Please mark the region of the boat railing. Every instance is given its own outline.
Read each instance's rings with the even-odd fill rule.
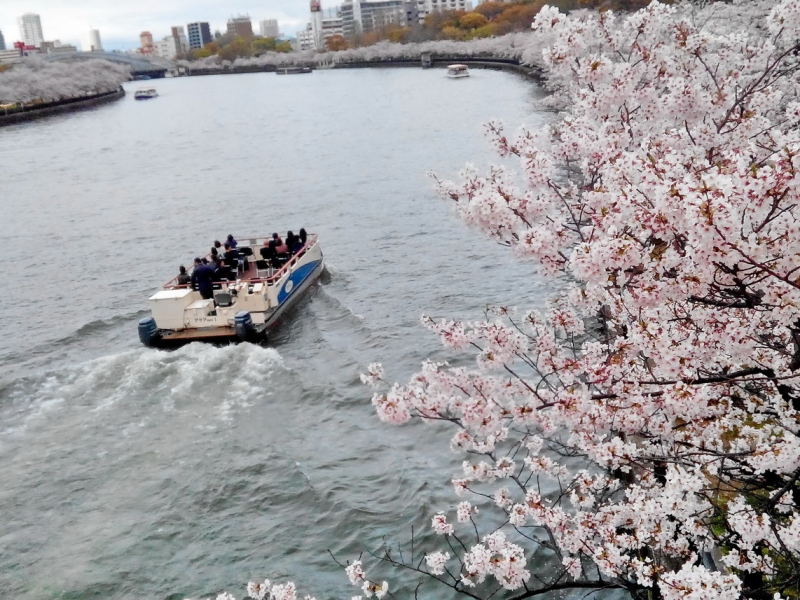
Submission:
[[[317,243],[318,237],[316,234],[309,234],[307,241],[281,268],[277,270],[268,277],[261,277],[242,279],[241,281],[256,283],[266,283],[269,285],[278,281],[291,269],[294,264],[295,266],[301,257]],[[178,275],[162,286],[165,289],[188,289],[192,287],[192,283],[184,284],[177,284]],[[208,253],[204,258],[208,258],[212,255]],[[243,239],[258,239],[256,238],[240,238]],[[189,273],[190,275],[193,270],[193,266]]]

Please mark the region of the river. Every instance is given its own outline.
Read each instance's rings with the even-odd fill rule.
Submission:
[[[482,132],[482,123],[499,116],[510,126],[538,126],[551,117],[539,107],[544,93],[533,83],[507,73],[476,70],[470,79],[447,80],[442,70],[374,69],[318,72],[300,77],[257,74],[155,80],[159,99],[134,102],[132,82],[124,100],[90,110],[0,129],[0,234],[7,249],[5,291],[0,302],[0,585],[4,597],[20,599],[163,598],[206,597],[227,589],[242,598],[246,581],[256,578],[291,579],[318,598],[349,597],[356,593],[325,551],[353,560],[361,549],[378,550],[384,538],[398,542],[429,526],[431,513],[456,503],[448,478],[458,470],[459,456],[449,454],[446,427],[415,424],[397,428],[379,422],[359,375],[371,361],[383,361],[390,379],[404,382],[426,358],[469,360],[449,353],[418,323],[421,316],[479,319],[486,304],[541,306],[552,284],[536,277],[533,266],[513,261],[509,252],[466,228],[434,193],[428,169],[452,179],[469,160],[482,168],[496,160]],[[248,236],[302,228],[319,234],[330,274],[305,299],[267,347],[190,345],[171,353],[140,347],[135,324],[147,311],[147,296],[227,233]]]

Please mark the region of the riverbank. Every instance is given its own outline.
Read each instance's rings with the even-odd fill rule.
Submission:
[[[79,98],[73,98],[54,102],[44,103],[26,107],[6,114],[0,114],[0,126],[8,125],[21,122],[42,118],[58,114],[91,108],[100,105],[118,100],[124,97],[125,90],[121,87],[116,90]]]
[[[461,63],[475,68],[510,71],[532,79],[543,80],[543,75],[540,69],[522,64],[517,59],[505,58],[461,56],[448,56],[444,57],[431,57],[431,68],[445,68],[448,64]],[[313,69],[347,69],[370,68],[422,68],[420,59],[379,59],[379,60],[340,62],[321,66],[313,63],[292,66],[307,66]],[[187,67],[186,76],[197,76],[267,72],[276,72],[279,66],[272,64],[254,65],[226,66],[218,68],[198,68],[194,69]]]

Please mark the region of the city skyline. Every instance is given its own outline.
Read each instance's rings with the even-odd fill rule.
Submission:
[[[218,30],[225,33],[228,19],[239,14],[249,14],[258,33],[257,24],[264,19],[277,19],[282,33],[293,37],[296,30],[303,29],[308,21],[308,0],[274,0],[268,4],[251,0],[239,0],[235,3],[223,6],[210,0],[170,0],[166,2],[155,0],[143,0],[137,3],[135,9],[125,5],[111,5],[100,0],[75,0],[68,4],[61,0],[5,0],[0,15],[0,30],[4,35],[7,47],[20,38],[17,20],[22,14],[31,13],[40,15],[45,40],[58,40],[79,45],[90,29],[99,30],[106,50],[128,50],[137,48],[139,44],[139,33],[150,30],[157,39],[169,34],[171,27],[201,21],[209,22],[212,32]]]

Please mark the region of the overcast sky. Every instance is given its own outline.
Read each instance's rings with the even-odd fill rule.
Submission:
[[[168,34],[171,26],[197,21],[209,21],[212,32],[217,29],[224,31],[229,17],[248,13],[253,21],[254,32],[258,33],[258,21],[265,18],[277,18],[283,35],[293,36],[308,22],[309,4],[307,0],[166,0],[136,0],[132,2],[101,0],[0,0],[0,28],[8,46],[20,39],[17,17],[25,13],[40,14],[45,40],[59,39],[62,43],[78,43],[90,28],[99,29],[104,49],[130,49],[138,47],[138,36],[141,31],[150,31],[157,40]],[[323,8],[331,8],[334,4],[333,0],[323,0]]]

